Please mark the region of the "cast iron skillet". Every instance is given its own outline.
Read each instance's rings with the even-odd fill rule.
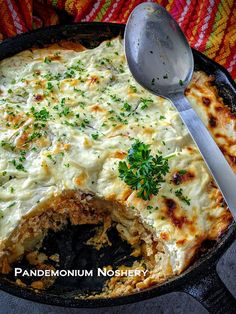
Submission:
[[[205,249],[191,266],[182,274],[160,285],[126,296],[110,299],[88,299],[74,298],[79,293],[99,291],[105,279],[98,278],[58,279],[48,291],[38,293],[28,288],[21,288],[15,285],[12,277],[0,276],[0,288],[5,291],[17,296],[34,301],[49,304],[70,307],[97,307],[119,305],[143,300],[176,291],[186,292],[201,302],[203,306],[212,313],[236,313],[236,301],[222,282],[216,272],[216,266],[219,259],[234,240],[236,235],[236,227],[234,222],[218,241],[204,244]],[[68,225],[67,229],[57,234],[50,233],[45,242],[44,252],[51,253],[59,252],[61,259],[60,268],[89,269],[111,264],[115,267],[123,263],[128,265],[133,262],[129,255],[130,247],[120,239],[115,230],[110,230],[109,237],[113,244],[112,249],[104,249],[101,256],[93,249],[83,245],[84,241],[89,238],[94,231],[94,226],[72,226]],[[95,47],[102,41],[124,33],[124,25],[105,23],[81,23],[71,25],[55,26],[30,32],[5,41],[0,46],[0,60],[15,54],[23,50],[36,46],[42,47],[46,44],[59,41],[63,39],[79,42],[89,48]],[[235,84],[226,70],[197,51],[193,50],[195,65],[195,69],[204,71],[208,74],[212,74],[215,78],[215,84],[226,105],[236,112],[236,88]],[[24,268],[28,268],[23,260],[19,265]]]

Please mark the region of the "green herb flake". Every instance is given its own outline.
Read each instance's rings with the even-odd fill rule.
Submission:
[[[145,200],[150,200],[151,195],[157,195],[160,189],[161,185],[164,180],[165,175],[169,172],[168,160],[170,156],[163,157],[161,154],[154,157],[151,154],[150,146],[137,140],[131,147],[128,152],[127,162],[125,161],[120,161],[118,167],[119,173],[119,177],[133,190],[137,190],[137,196]]]
[[[188,197],[183,195],[183,189],[181,188],[175,191],[175,195],[183,202],[187,204],[189,206],[191,201]]]
[[[47,82],[47,84],[46,88],[51,91],[53,88],[53,86],[51,82]]]
[[[142,103],[141,108],[143,110],[149,107],[150,104],[153,103],[153,100],[149,98],[150,99],[147,99],[141,98],[140,101]]]
[[[183,175],[187,173],[187,171],[183,169],[181,170],[180,170],[177,172],[181,175]]]
[[[36,112],[33,106],[31,109],[31,111],[33,114],[33,115],[36,120],[47,121],[49,119],[50,115],[49,111],[45,108],[44,108],[37,112],[37,110]]]
[[[45,56],[44,63],[49,64],[51,63],[51,58],[50,60],[47,56],[46,58]]]
[[[134,92],[135,92],[136,94],[137,90],[136,86],[132,85],[130,85],[130,89]]]
[[[122,110],[129,111],[131,111],[131,107],[132,108],[130,104],[126,102],[125,102],[122,108]]]
[[[8,208],[9,208],[13,207],[16,203],[17,202],[14,202],[7,207]]]
[[[13,164],[17,170],[21,171],[26,172],[26,171],[22,163],[18,163],[15,159],[11,161],[8,161]]]
[[[97,140],[99,135],[96,133],[92,134],[91,135],[94,140]]]

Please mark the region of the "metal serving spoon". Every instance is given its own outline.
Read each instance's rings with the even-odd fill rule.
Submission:
[[[156,95],[162,96],[172,101],[198,147],[210,171],[223,195],[226,202],[235,220],[236,220],[236,176],[205,126],[192,107],[184,95],[185,88],[189,83],[193,73],[194,63],[191,49],[183,33],[177,23],[165,9],[156,4],[147,2],[138,5],[130,15],[125,31],[125,50],[126,56],[130,70],[137,82],[145,88]]]

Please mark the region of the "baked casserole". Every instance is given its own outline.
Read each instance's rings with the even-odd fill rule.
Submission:
[[[16,262],[24,256],[38,250],[49,230],[59,231],[69,222],[73,224],[101,224],[96,236],[88,242],[99,250],[103,245],[110,245],[106,232],[114,224],[122,239],[133,247],[133,256],[142,257],[132,267],[149,270],[145,276],[127,277],[114,277],[106,282],[103,295],[115,296],[141,290],[164,281],[183,272],[190,264],[204,241],[218,239],[233,219],[200,154],[176,110],[168,100],[152,95],[135,82],[129,70],[124,56],[122,39],[117,38],[104,42],[94,49],[86,49],[78,44],[63,42],[40,49],[27,50],[0,62],[0,114],[1,118],[0,143],[0,273],[9,273]],[[218,94],[212,78],[200,71],[194,73],[191,83],[186,91],[186,96],[208,128],[230,164],[236,171],[236,128],[235,117]]]

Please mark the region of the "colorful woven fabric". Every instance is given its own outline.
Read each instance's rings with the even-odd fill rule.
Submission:
[[[202,52],[228,69],[234,79],[236,79],[236,0],[206,0],[202,1],[194,0],[151,0],[160,4],[166,8],[178,22],[186,35],[191,46]],[[71,17],[71,21],[99,21],[125,23],[130,13],[136,5],[145,1],[137,0],[39,0],[0,0],[0,39],[8,37],[40,27],[57,24],[60,23],[61,12],[66,11]]]

